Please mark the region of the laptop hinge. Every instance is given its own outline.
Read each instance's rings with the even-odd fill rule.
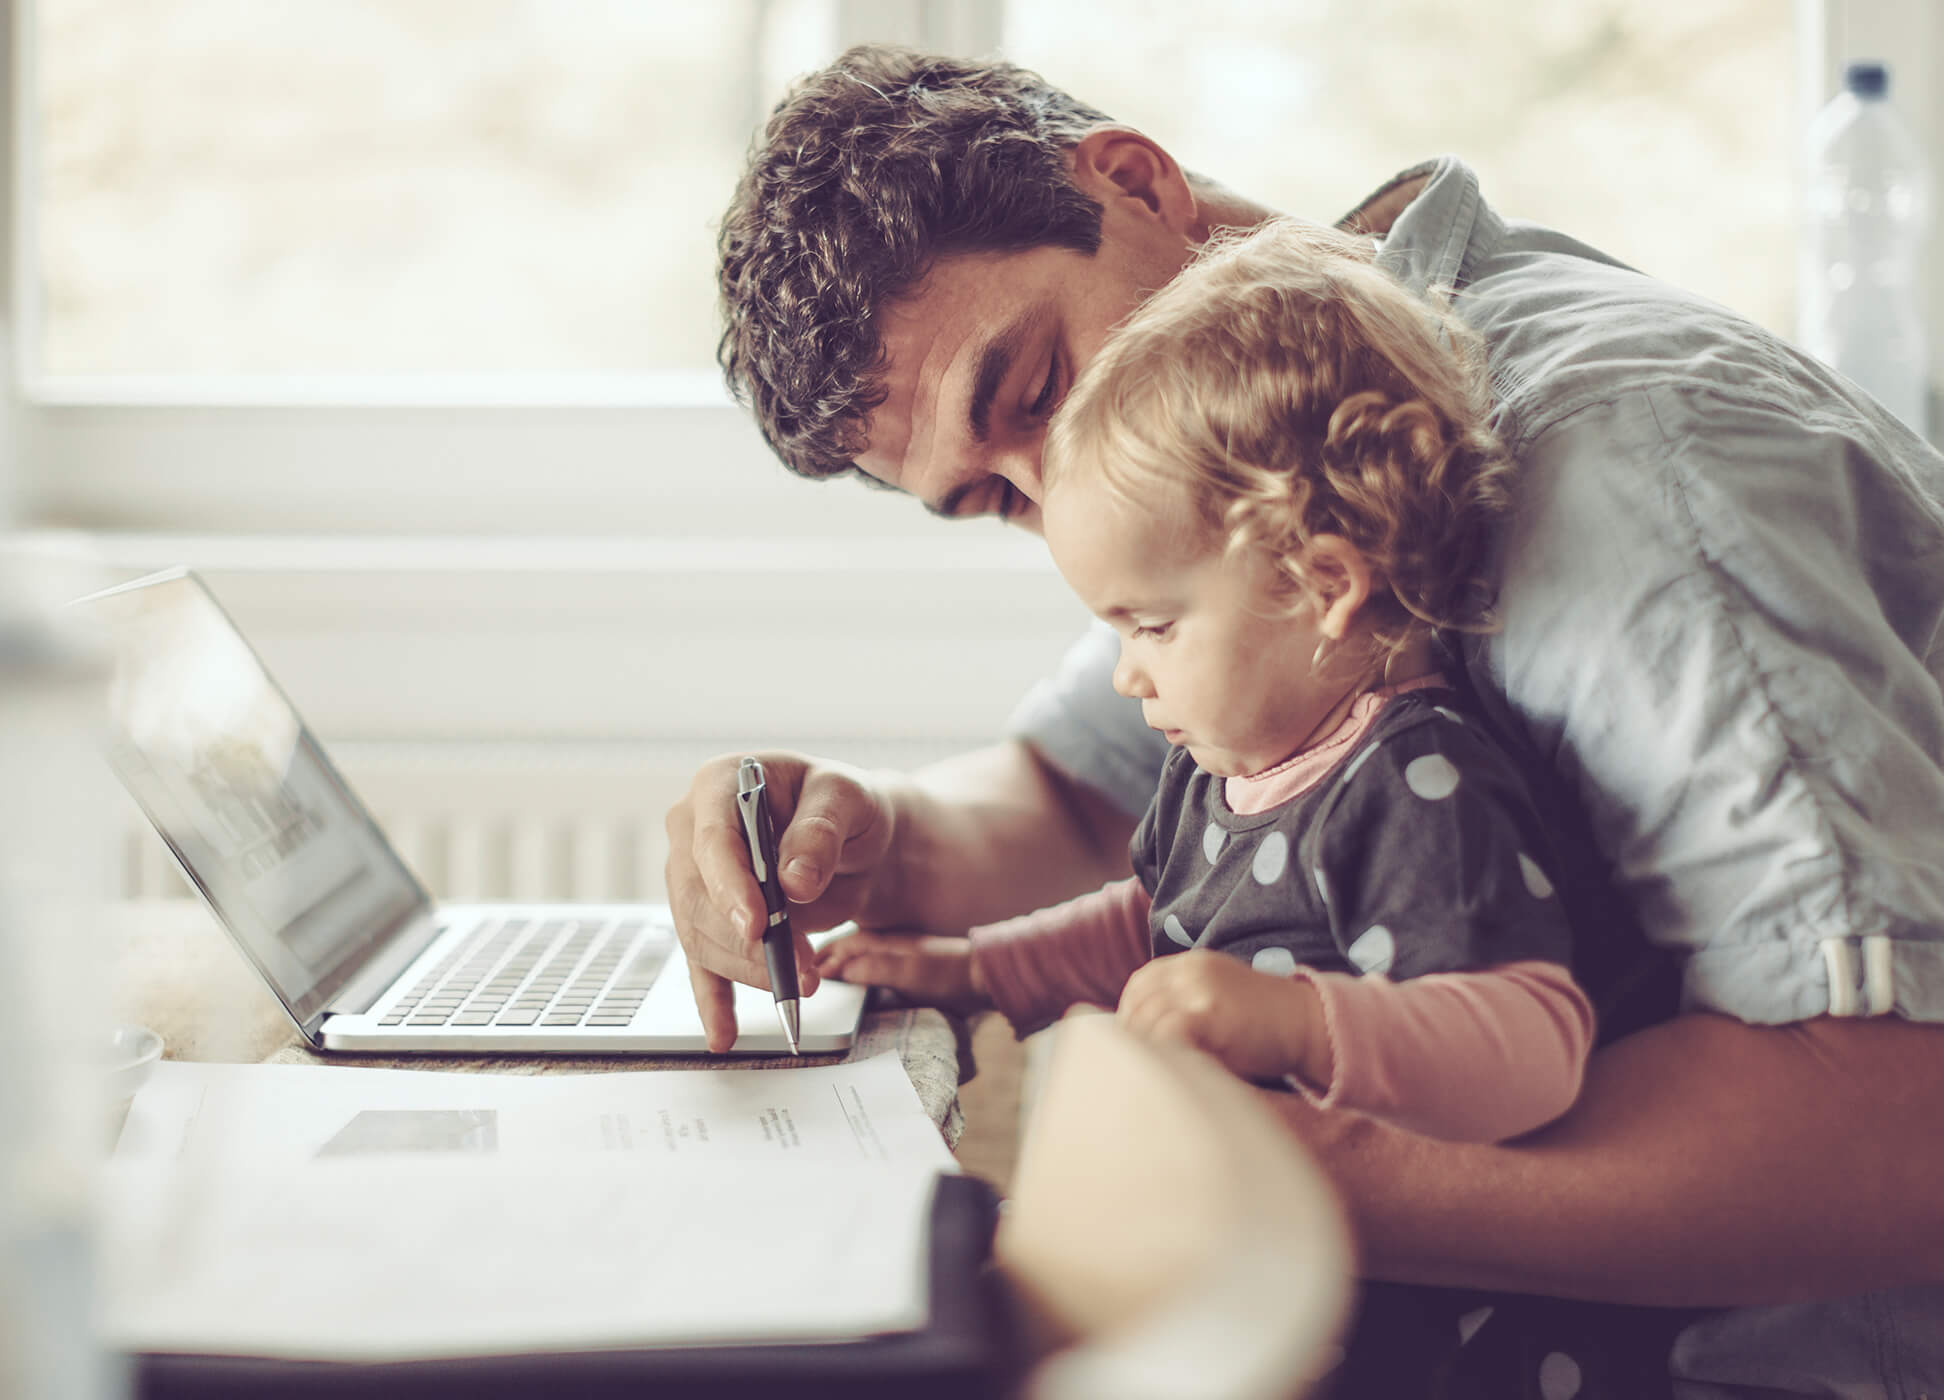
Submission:
[[[421,904],[412,910],[393,932],[384,945],[317,1015],[318,1025],[332,1014],[361,1014],[369,1010],[378,999],[439,935],[443,927],[430,905]]]

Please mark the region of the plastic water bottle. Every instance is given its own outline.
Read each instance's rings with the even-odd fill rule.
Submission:
[[[1844,89],[1812,122],[1809,135],[1808,224],[1799,279],[1799,335],[1804,347],[1866,390],[1919,435],[1927,435],[1929,358],[1923,315],[1923,290],[1930,205],[1929,178],[1920,147],[1888,102],[1889,74],[1882,62],[1855,62],[1847,66]]]

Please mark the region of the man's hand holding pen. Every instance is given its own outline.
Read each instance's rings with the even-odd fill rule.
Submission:
[[[730,1050],[737,1034],[732,981],[771,987],[762,941],[771,913],[756,875],[737,797],[742,756],[732,755],[713,760],[697,774],[687,798],[669,811],[668,895],[689,963],[691,980],[711,1051]],[[786,899],[800,993],[809,996],[818,986],[817,957],[804,934],[839,924],[861,913],[891,843],[888,805],[860,772],[785,753],[760,754],[767,806],[776,830],[776,878]]]

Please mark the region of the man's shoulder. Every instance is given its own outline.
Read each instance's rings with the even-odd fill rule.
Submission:
[[[1605,258],[1537,225],[1509,223],[1499,244],[1475,261],[1453,305],[1483,340],[1501,417],[1500,432],[1513,452],[1585,408],[1640,393],[1708,394],[1798,418],[1807,407],[1828,400],[1824,378],[1792,347],[1767,329],[1697,294]]]
[[[1502,437],[1513,454],[1588,407],[1643,393],[1710,397],[1793,422],[1808,416],[1868,417],[1868,409],[1832,393],[1828,375],[1782,338],[1724,306],[1644,273],[1563,232],[1503,215],[1491,205],[1473,172],[1456,157],[1444,157],[1399,174],[1344,220],[1345,226],[1385,233],[1380,263],[1421,295],[1450,297],[1455,312],[1480,335],[1486,349]]]

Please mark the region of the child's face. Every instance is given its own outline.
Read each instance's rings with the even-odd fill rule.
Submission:
[[[1250,775],[1274,766],[1323,734],[1354,693],[1354,683],[1312,664],[1324,632],[1314,605],[1289,616],[1271,590],[1273,571],[1259,559],[1227,559],[1214,541],[1172,526],[1158,513],[1121,502],[1083,474],[1060,481],[1044,502],[1045,541],[1066,581],[1095,615],[1115,626],[1123,646],[1113,679],[1117,692],[1142,700],[1145,721],[1176,745],[1187,747],[1202,769],[1223,776]]]

